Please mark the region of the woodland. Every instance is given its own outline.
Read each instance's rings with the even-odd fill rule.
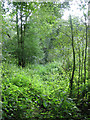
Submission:
[[[88,71],[89,67],[88,54],[88,22],[87,24],[88,16],[88,12],[89,11],[85,12],[87,8],[86,6],[87,2],[83,2],[83,0],[81,0],[81,4],[78,4],[78,9],[83,10],[83,15],[80,19],[78,16],[70,15],[67,20],[63,19],[64,11],[70,9],[70,2],[25,2],[17,2],[3,1],[2,4],[2,120],[90,120],[90,115],[89,117],[90,110],[89,105],[90,107],[90,93],[89,88],[90,90],[89,80],[90,80]]]

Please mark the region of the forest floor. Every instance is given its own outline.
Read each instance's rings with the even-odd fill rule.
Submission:
[[[33,120],[45,120],[72,120],[90,120],[89,117],[90,110],[89,107],[89,92],[87,92],[87,98],[85,93],[84,98],[82,95],[84,91],[83,90],[84,86],[83,85],[81,86],[82,90],[79,98],[77,97],[78,91],[76,84],[74,82],[73,95],[74,96],[69,97],[69,89],[70,91],[69,84],[69,78],[70,74],[63,69],[61,63],[59,62],[52,62],[54,63],[49,63],[45,65],[38,65],[40,64],[34,65],[29,65],[25,68],[24,69],[20,67],[20,68],[15,65],[5,63],[5,65],[3,62],[2,74],[3,78],[2,85],[2,94],[3,108],[2,106],[3,112],[3,120]]]

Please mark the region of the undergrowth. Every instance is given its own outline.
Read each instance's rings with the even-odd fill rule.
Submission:
[[[69,75],[67,74],[65,74],[65,72],[61,66],[61,64],[56,62],[52,62],[54,63],[49,63],[45,65],[28,65],[27,67],[23,69],[16,66],[12,64],[4,63],[3,62],[2,71],[2,79],[3,77],[2,86],[2,98],[3,106],[2,104],[3,114],[3,120],[45,120],[59,120],[65,119],[70,120],[81,120],[82,118],[80,111],[73,100],[73,99],[68,97],[69,95]]]

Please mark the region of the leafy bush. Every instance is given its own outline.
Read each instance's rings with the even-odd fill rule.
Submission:
[[[68,98],[68,84],[69,80],[66,77],[62,69],[60,71],[60,67],[56,64],[53,63],[45,66],[40,65],[34,66],[36,65],[30,65],[32,66],[24,69],[16,67],[18,66],[3,63],[2,73],[3,79],[2,86],[3,84],[2,91],[3,111],[3,119],[12,120],[16,119],[19,120],[26,120],[35,119],[33,120],[40,119],[50,119],[54,120],[59,119],[72,119],[80,117],[80,113],[77,112],[79,111],[72,99]],[[59,71],[57,70],[59,67]]]

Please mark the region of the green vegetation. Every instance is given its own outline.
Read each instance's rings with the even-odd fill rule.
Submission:
[[[21,120],[28,119],[53,119],[51,120],[58,119],[81,119],[85,119],[86,115],[82,115],[81,111],[77,106],[77,105],[72,98],[69,97],[69,83],[68,74],[65,74],[64,70],[60,68],[62,67],[61,66],[59,62],[54,62],[52,63],[48,63],[48,64],[44,66],[42,65],[33,65],[26,67],[28,68],[23,69],[11,64],[10,65],[5,63],[3,65],[3,69],[2,73],[3,77],[3,90],[2,94],[3,94],[2,100],[4,101],[3,104],[3,115],[4,119],[16,119]],[[88,101],[83,98],[81,98],[79,102],[80,102],[81,105],[82,100],[85,100],[83,105],[82,108],[82,109],[86,109],[84,111],[88,108]],[[76,89],[77,89],[77,87],[73,88]],[[83,86],[81,86],[82,88],[83,90]],[[84,90],[80,91],[82,92]],[[76,94],[75,92],[74,96]],[[82,95],[81,93],[79,94]]]
[[[2,5],[2,39],[2,120],[89,120],[89,111],[90,113],[89,104],[90,99],[89,84],[89,77],[88,68],[89,70],[88,63],[89,65],[88,56],[88,50],[89,46],[88,37],[87,12],[83,14],[83,19],[78,19],[78,17],[70,15],[67,21],[62,18],[64,14],[64,9],[70,9],[70,3],[68,2],[59,3],[49,2],[7,2],[7,7],[5,7],[5,3],[3,0]],[[81,2],[81,6],[80,4],[78,8],[84,11],[86,8],[86,3]],[[11,10],[7,9],[10,8]]]

